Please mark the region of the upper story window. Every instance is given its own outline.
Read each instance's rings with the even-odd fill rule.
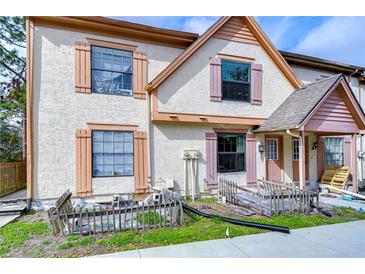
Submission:
[[[132,95],[132,52],[116,49],[114,49],[96,46],[91,46],[92,56],[92,91],[96,93],[123,95]]]
[[[222,60],[222,100],[232,100],[237,101],[250,102],[250,77],[251,79],[250,73],[251,67],[250,69],[250,64],[237,62],[234,61]]]
[[[218,139],[218,172],[220,173],[245,171],[245,134],[224,134],[222,133],[217,135]]]
[[[92,145],[93,163],[93,177],[114,176],[129,176],[133,175],[133,132],[121,131],[104,131],[94,130],[92,134],[92,139],[93,147]]]

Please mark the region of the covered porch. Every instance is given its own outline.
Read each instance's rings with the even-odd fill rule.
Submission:
[[[292,182],[304,189],[310,185],[314,186],[321,179],[325,166],[329,165],[340,166],[348,166],[350,170],[352,191],[357,192],[358,188],[358,181],[361,170],[358,166],[358,159],[357,136],[364,133],[365,127],[364,114],[345,78],[341,74],[306,85],[289,96],[264,124],[255,131],[256,137],[263,148],[263,177],[268,180],[279,182]]]

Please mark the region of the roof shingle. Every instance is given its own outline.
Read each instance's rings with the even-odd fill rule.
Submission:
[[[295,91],[277,108],[265,123],[258,128],[255,132],[264,132],[277,131],[297,128],[313,109],[327,93],[331,88],[342,76],[342,74],[338,74],[328,78],[305,85],[302,88]]]

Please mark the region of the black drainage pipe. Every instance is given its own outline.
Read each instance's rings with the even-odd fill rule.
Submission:
[[[263,224],[259,223],[243,221],[225,217],[216,215],[209,214],[196,209],[187,205],[188,204],[182,203],[183,208],[186,210],[201,216],[208,218],[218,219],[219,220],[233,224],[238,225],[257,228],[269,230],[289,234],[290,232],[288,227],[272,225]]]

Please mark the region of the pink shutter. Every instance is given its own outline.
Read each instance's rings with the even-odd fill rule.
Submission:
[[[218,58],[211,58],[210,61],[210,100],[213,101],[220,101],[222,100],[221,87],[221,60]]]
[[[344,140],[344,166],[352,167],[351,166],[351,138],[349,137],[345,137]]]
[[[256,105],[261,105],[262,103],[262,65],[260,64],[252,64],[251,67],[251,73],[252,85],[251,90],[252,88],[251,97],[251,104]]]
[[[216,186],[217,184],[217,134],[215,133],[206,133],[206,178],[208,186],[208,188],[212,188]]]
[[[247,184],[256,184],[256,140],[255,136],[252,132],[248,132],[246,136],[246,168]]]

